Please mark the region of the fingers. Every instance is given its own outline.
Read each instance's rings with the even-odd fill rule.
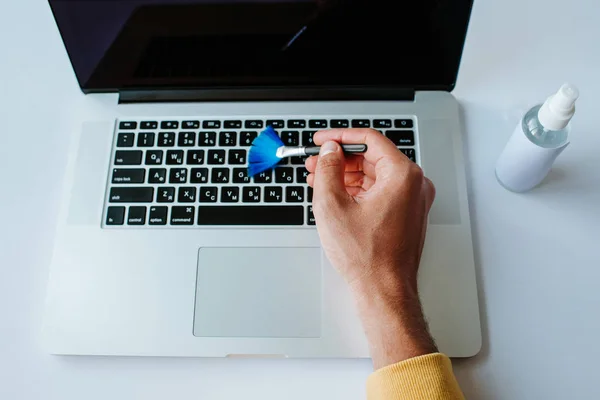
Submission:
[[[340,145],[332,140],[323,144],[318,160],[314,177],[311,179],[313,182],[315,203],[322,201],[330,207],[337,203],[351,200],[346,190],[344,179],[345,159]]]
[[[376,182],[362,172],[346,172],[344,175],[344,183],[348,192],[350,188],[358,188],[364,191],[369,190],[374,184]],[[307,182],[310,187],[314,186],[315,173],[307,175]]]
[[[376,180],[376,175],[375,166],[369,162],[361,155],[346,155],[345,160],[345,172],[355,172],[359,171],[363,173],[373,180]],[[306,168],[310,173],[314,173],[316,171],[316,167],[318,160],[318,156],[313,156],[308,158],[305,164]]]
[[[328,141],[335,141],[339,143],[350,144],[366,144],[368,148],[367,152],[363,154],[364,158],[370,163],[375,166],[383,159],[388,159],[400,163],[408,161],[398,150],[392,142],[378,131],[371,129],[332,129],[330,130],[320,131],[315,134],[313,138],[316,145],[320,145]]]
[[[365,174],[361,172],[346,172],[344,178],[345,185],[347,189],[350,187],[356,187],[363,188],[364,190],[368,190],[374,185],[375,181]]]

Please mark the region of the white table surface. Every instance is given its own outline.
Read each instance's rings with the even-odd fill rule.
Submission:
[[[600,102],[596,101],[600,90],[600,3],[596,0],[478,0],[475,6],[455,95],[463,105],[470,202],[484,337],[483,351],[475,358],[455,361],[455,371],[468,398],[493,399],[600,399],[600,343]],[[69,132],[79,127],[73,115],[94,111],[94,102],[80,93],[48,6],[45,0],[0,1],[0,293],[0,399],[236,399],[364,399],[364,382],[372,368],[368,360],[236,360],[64,357],[49,356],[40,346],[40,330],[48,267],[51,253]],[[523,111],[557,89],[567,79],[581,87],[581,97],[573,124],[572,144],[560,158],[544,186],[523,196],[504,191],[494,179],[494,163]]]

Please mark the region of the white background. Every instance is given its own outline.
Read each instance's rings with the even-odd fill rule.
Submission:
[[[599,399],[600,317],[600,106],[600,4],[595,0],[478,0],[475,6],[455,96],[463,106],[468,179],[485,348],[476,358],[455,361],[455,370],[467,397],[482,399]],[[372,368],[367,360],[229,360],[57,357],[46,355],[40,345],[40,330],[45,289],[69,134],[79,127],[76,116],[100,106],[80,93],[48,6],[45,0],[0,1],[0,306],[0,398],[5,399],[266,399],[364,399],[364,382]],[[579,86],[582,94],[573,124],[572,143],[559,159],[552,173],[542,187],[523,196],[504,191],[494,180],[494,163],[523,111],[555,91],[567,79]]]

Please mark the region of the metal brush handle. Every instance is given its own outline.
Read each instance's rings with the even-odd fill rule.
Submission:
[[[345,154],[365,153],[368,148],[366,144],[342,144],[341,146]],[[306,156],[311,156],[318,155],[320,151],[320,146],[313,146],[311,147],[306,147],[305,152]]]

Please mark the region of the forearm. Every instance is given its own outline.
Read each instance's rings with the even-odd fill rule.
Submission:
[[[440,354],[428,330],[416,289],[416,278],[410,284],[396,284],[390,277],[385,284],[371,283],[369,287],[354,291],[359,312],[369,344],[374,366],[376,370],[369,378],[367,385],[368,400],[389,400],[463,399],[463,395],[453,374],[450,360],[445,355]]]
[[[377,369],[418,356],[434,353],[438,351],[434,342],[429,333],[427,324],[423,314],[416,288],[416,277],[413,283],[406,279],[401,281],[391,277],[381,281],[368,283],[359,287],[355,285],[353,289],[359,315],[370,347],[370,351],[375,369]]]
[[[369,344],[375,370],[380,368],[415,357],[438,352],[438,350],[428,331],[427,325],[422,313],[421,306],[418,298],[407,298],[398,301],[402,304],[391,304],[374,306],[373,302],[378,300],[363,301],[358,307]]]

